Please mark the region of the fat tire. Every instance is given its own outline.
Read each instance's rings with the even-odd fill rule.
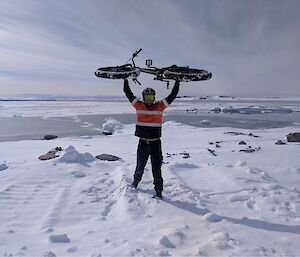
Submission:
[[[168,68],[167,67],[163,73],[163,77],[164,79],[173,80],[177,80],[186,82],[193,81],[209,80],[212,76],[213,75],[209,72],[205,70],[195,69],[193,69],[185,67],[178,67],[174,65]]]
[[[109,79],[117,79],[134,78],[138,77],[140,74],[140,73],[139,69],[126,65],[125,66],[121,66],[103,67],[96,70],[95,75],[98,77]]]

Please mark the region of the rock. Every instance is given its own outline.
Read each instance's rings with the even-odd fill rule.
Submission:
[[[183,155],[183,158],[190,158],[190,154],[188,152],[182,151],[184,152],[180,152],[180,155]]]
[[[207,149],[212,155],[216,156],[218,155],[214,152],[216,151],[208,148]]]
[[[214,108],[210,111],[213,111],[215,113],[220,113],[221,112],[221,108],[217,107]]]
[[[287,136],[288,143],[289,142],[300,142],[300,133],[289,133]]]
[[[107,154],[101,154],[95,157],[96,158],[100,160],[107,161],[116,161],[121,160],[121,158],[113,155]]]
[[[254,133],[249,133],[249,137],[250,136],[258,138],[259,136],[252,134]]]
[[[57,147],[51,150],[46,154],[40,156],[39,159],[42,160],[48,160],[53,159],[58,157],[60,156],[55,154],[58,152],[63,150],[62,149],[61,147]]]
[[[241,141],[240,140],[239,145],[245,145],[247,144],[243,141]]]
[[[235,132],[229,131],[231,132],[224,132],[224,134],[237,135],[247,135],[241,132]]]
[[[104,131],[102,133],[105,135],[112,135],[114,133],[110,132]]]
[[[0,164],[0,171],[2,171],[8,169],[8,166],[4,163],[2,164]]]
[[[53,159],[58,157],[60,156],[55,154],[57,153],[53,152],[47,152],[49,153],[39,156],[39,160],[48,160]]]
[[[275,142],[276,145],[285,145],[286,143],[281,140],[277,140],[279,141]]]
[[[255,152],[255,149],[249,148],[245,149],[240,150],[240,152],[244,152],[249,153]]]
[[[192,113],[198,113],[198,109],[196,108],[189,108],[185,110],[187,111],[185,112]]]
[[[55,135],[45,135],[43,139],[46,140],[51,140],[57,138],[57,136]]]
[[[248,148],[240,150],[239,151],[239,152],[243,152],[250,153],[261,150],[261,147],[255,148],[250,147],[252,146],[248,146]]]

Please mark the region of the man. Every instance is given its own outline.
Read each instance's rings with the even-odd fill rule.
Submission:
[[[142,92],[143,100],[142,102],[131,92],[127,78],[124,81],[124,91],[128,99],[136,110],[137,115],[136,118],[136,125],[135,136],[140,137],[137,150],[137,163],[134,175],[134,180],[132,184],[132,187],[136,188],[141,180],[144,172],[144,169],[150,155],[151,159],[152,171],[154,182],[154,186],[156,193],[156,197],[162,198],[163,184],[163,179],[161,173],[162,158],[161,141],[160,139],[161,135],[162,121],[163,112],[175,99],[179,91],[179,81],[176,81],[171,93],[164,99],[160,101],[155,101],[155,91],[151,88],[147,88]]]

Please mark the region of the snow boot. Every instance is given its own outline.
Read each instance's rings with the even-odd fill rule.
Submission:
[[[160,199],[162,199],[162,192],[156,192],[156,197]]]
[[[139,182],[135,181],[133,181],[131,185],[132,188],[137,188]]]

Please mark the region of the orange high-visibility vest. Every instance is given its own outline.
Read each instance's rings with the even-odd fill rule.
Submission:
[[[136,125],[138,126],[153,127],[162,127],[163,119],[163,112],[169,105],[165,99],[162,100],[154,103],[151,107],[151,109],[148,109],[147,105],[136,98],[132,102],[133,107],[136,109],[137,116],[136,117]]]

